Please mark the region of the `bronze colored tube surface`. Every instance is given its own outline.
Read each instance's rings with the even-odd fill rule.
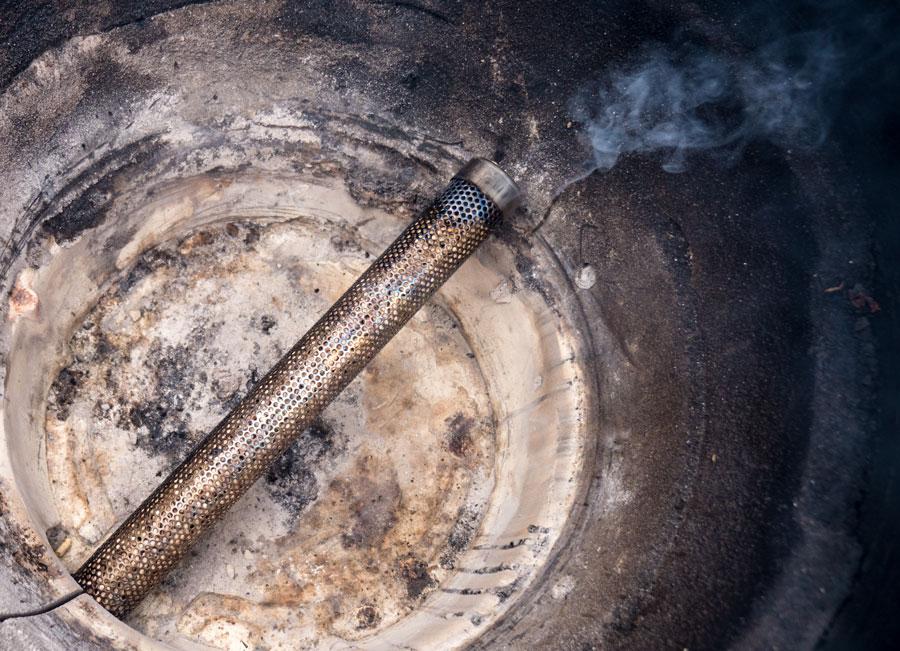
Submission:
[[[519,198],[515,184],[494,164],[477,158],[464,167],[434,204],[409,226],[247,396],[190,454],[132,515],[95,551],[73,578],[106,609],[116,616],[125,616],[170,571],[198,538],[256,481],[267,468],[398,331],[487,236],[502,214]]]

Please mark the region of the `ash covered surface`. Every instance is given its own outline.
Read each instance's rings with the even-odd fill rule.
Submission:
[[[432,592],[445,572],[439,565],[448,545],[458,553],[463,547],[453,532],[477,476],[489,476],[493,447],[492,421],[483,393],[475,392],[481,374],[452,317],[430,306],[272,466],[220,525],[131,617],[152,636],[185,635],[203,639],[202,612],[218,622],[217,607],[242,613],[255,627],[240,639],[282,644],[266,632],[270,625],[283,629],[285,642],[293,635],[366,635],[395,621]],[[64,560],[74,570],[109,529],[158,483],[248,390],[367,264],[371,255],[356,243],[334,240],[335,252],[321,250],[322,233],[300,223],[262,225],[238,222],[204,228],[146,251],[116,279],[76,327],[68,344],[67,362],[50,385],[46,425],[50,479],[63,521],[54,526],[53,538],[72,540]],[[445,423],[455,422],[465,442],[465,459],[447,450]],[[405,381],[410,353],[440,378],[432,381],[420,370],[415,388]],[[303,604],[307,614],[298,621],[286,620],[288,604]],[[420,433],[410,439],[408,426]]]

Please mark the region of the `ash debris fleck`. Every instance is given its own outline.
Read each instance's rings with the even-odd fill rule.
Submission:
[[[509,599],[515,592],[519,590],[524,580],[524,578],[520,576],[508,585],[500,587],[494,590],[494,593],[498,598],[501,604],[502,603]]]
[[[498,565],[485,567],[480,568],[472,570],[472,573],[478,575],[494,574],[515,569],[515,567],[507,564],[503,563]]]
[[[357,629],[362,630],[375,628],[381,622],[381,617],[377,609],[370,605],[365,605],[357,611]]]
[[[854,287],[847,291],[848,300],[856,310],[863,312],[867,312],[871,314],[876,314],[881,311],[881,306],[868,292],[861,284],[857,283]]]
[[[527,539],[521,538],[523,539],[514,540],[507,543],[499,547],[503,550],[512,549],[521,546],[527,543]]]
[[[270,334],[272,329],[277,326],[277,322],[273,316],[269,315],[263,315],[260,317],[259,328],[263,334],[268,335]]]
[[[57,523],[46,530],[45,534],[50,545],[55,549],[56,549],[65,541],[68,536],[68,532],[66,530],[61,524]]]
[[[261,227],[257,224],[249,222],[242,225],[246,232],[244,239],[244,244],[251,246],[255,244],[260,240],[261,234],[260,235]]]
[[[254,367],[249,371],[245,386],[246,391],[248,392],[258,383],[261,376],[260,375],[259,369]],[[236,404],[236,400],[234,404]]]

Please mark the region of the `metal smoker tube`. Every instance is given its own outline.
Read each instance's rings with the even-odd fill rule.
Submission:
[[[253,389],[76,572],[73,578],[108,611],[119,617],[126,615],[177,563],[190,548],[339,393],[483,241],[503,214],[518,201],[519,191],[510,178],[492,162],[474,158],[454,178],[441,196],[413,222]]]

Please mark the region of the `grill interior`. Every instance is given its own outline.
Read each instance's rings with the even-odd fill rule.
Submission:
[[[570,100],[609,69],[678,34],[738,58],[756,33],[724,7],[647,3],[342,2],[220,2],[32,3],[2,10],[0,145],[0,262],[6,295],[0,338],[4,375],[0,477],[0,612],[37,608],[75,588],[70,574],[351,283],[473,155],[495,159],[523,185],[525,208],[490,240],[235,507],[162,586],[122,621],[83,595],[44,615],[3,621],[2,636],[23,647],[110,649],[136,644],[218,649],[410,646],[414,648],[805,648],[890,639],[889,601],[899,583],[892,559],[895,456],[889,427],[894,293],[890,216],[892,157],[876,153],[896,142],[889,114],[880,130],[860,137],[869,104],[849,103],[851,118],[820,148],[786,150],[771,142],[749,141],[736,157],[688,156],[682,174],[666,173],[654,153],[627,155],[608,171],[586,174],[586,127],[572,114]],[[885,82],[862,76],[858,96],[873,98]]]

